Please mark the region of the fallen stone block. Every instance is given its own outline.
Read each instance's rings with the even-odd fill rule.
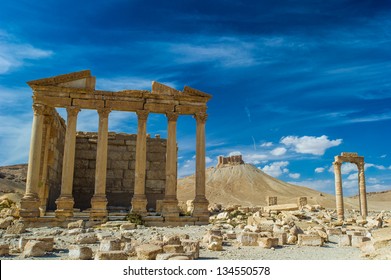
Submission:
[[[1,243],[0,246],[0,256],[5,256],[9,255],[9,244]]]
[[[359,248],[361,245],[363,243],[371,240],[370,238],[363,236],[352,236],[351,239],[351,243],[352,247],[354,247]]]
[[[78,235],[83,233],[86,231],[82,228],[74,228],[67,231],[66,233],[66,231],[61,235],[67,236]]]
[[[85,224],[86,223],[82,220],[78,220],[78,221],[68,223],[67,228],[70,229],[80,228],[84,228]]]
[[[26,232],[26,226],[22,223],[18,222],[14,224],[9,226],[6,230],[5,234],[20,234]]]
[[[47,252],[43,249],[46,247],[44,243],[45,242],[34,240],[29,240],[25,246],[24,248],[23,255],[25,257],[40,257],[45,255],[46,253]]]
[[[156,260],[193,260],[193,258],[192,254],[182,253],[161,253],[156,256]]]
[[[237,237],[236,233],[232,232],[227,232],[225,235],[226,238],[229,239],[236,239]]]
[[[14,218],[12,217],[7,217],[3,219],[0,219],[0,229],[6,229],[11,225],[14,220]]]
[[[103,239],[100,244],[99,249],[99,251],[103,252],[114,251],[119,251],[121,248],[121,241],[118,239],[111,238],[109,239]]]
[[[278,238],[278,245],[282,246],[286,244],[287,244],[287,233],[283,232],[275,232],[277,233],[273,233],[273,237]]]
[[[180,242],[183,247],[184,252],[189,253],[190,253],[193,255],[193,259],[198,259],[199,257],[199,253],[200,249],[199,245],[199,241],[196,240],[184,239]]]
[[[273,247],[277,247],[279,242],[278,238],[274,238],[262,237],[258,239],[258,243],[260,247],[269,249]]]
[[[258,246],[258,243],[259,233],[247,232],[243,232],[238,235],[237,240],[241,246]]]
[[[297,204],[280,204],[276,205],[268,206],[264,207],[264,211],[266,212],[275,211],[279,212],[284,211],[290,211],[299,210],[299,208]]]
[[[137,247],[136,248],[137,259],[140,260],[152,260],[156,259],[157,254],[162,253],[163,253],[163,250],[161,246],[150,244],[144,244]]]
[[[291,244],[292,245],[297,243],[297,236],[295,235],[289,235],[287,240],[287,244]]]
[[[180,245],[181,243],[180,237],[176,235],[170,235],[166,236],[163,236],[163,243],[166,245]]]
[[[351,235],[343,234],[341,235],[339,235],[339,239],[338,243],[339,247],[351,246]]]
[[[85,246],[71,245],[69,248],[69,253],[68,255],[70,260],[91,260],[93,255],[92,250],[90,247]]]
[[[93,244],[97,242],[97,237],[95,233],[84,233],[76,236],[76,243],[81,244]]]
[[[208,250],[215,251],[221,251],[223,250],[222,245],[221,243],[214,241],[215,242],[211,242],[208,246]]]
[[[181,245],[164,245],[163,248],[164,253],[183,253],[184,251],[183,246]]]
[[[323,240],[319,235],[311,234],[313,235],[299,234],[298,237],[298,245],[301,246],[322,246],[323,244]]]
[[[95,260],[126,260],[128,259],[128,255],[123,251],[109,251],[105,252],[99,251],[95,253]]]
[[[108,238],[112,238],[113,236],[113,234],[109,232],[100,232],[96,234],[98,240],[101,241]]]
[[[120,228],[121,231],[132,230],[136,229],[137,225],[134,223],[125,223],[121,225]]]
[[[229,218],[229,212],[221,212],[223,213],[219,213],[216,217],[217,220],[225,220]]]

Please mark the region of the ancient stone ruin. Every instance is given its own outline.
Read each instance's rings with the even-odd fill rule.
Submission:
[[[244,162],[242,159],[242,155],[235,155],[226,157],[222,156],[218,156],[218,162],[216,167],[218,168],[221,167],[231,165],[237,165],[244,164]]]
[[[26,187],[26,192],[21,202],[20,216],[22,221],[26,223],[45,222],[54,224],[72,220],[75,206],[81,209],[90,207],[89,218],[93,221],[107,220],[108,214],[108,205],[113,207],[129,205],[131,212],[141,214],[147,224],[207,224],[209,215],[208,210],[208,201],[205,196],[205,130],[207,102],[212,96],[187,86],[181,91],[153,81],[151,91],[143,90],[103,91],[95,89],[95,77],[87,70],[28,82],[33,91],[33,108],[34,112]],[[179,115],[193,115],[196,120],[196,174],[194,208],[191,216],[180,217],[176,194],[177,184],[177,156],[176,125]],[[138,119],[137,136],[108,133],[109,113],[115,111],[136,112]],[[165,114],[168,121],[168,140],[147,137],[146,124],[149,113]],[[99,126],[97,134],[76,133],[77,115],[83,109],[97,110],[99,117]],[[161,199],[162,208],[160,216],[147,216],[147,207],[156,207],[156,201]],[[67,123],[58,114],[55,108],[67,108]],[[46,209],[55,208],[55,217],[44,217]]]
[[[350,153],[344,152],[339,156],[335,156],[335,160],[333,163],[334,167],[335,179],[336,203],[337,212],[339,220],[344,220],[344,216],[343,195],[342,185],[341,166],[343,162],[348,162],[356,164],[358,169],[358,176],[359,196],[360,212],[362,217],[365,219],[367,215],[367,205],[366,190],[364,168],[364,157],[360,156],[356,153]]]

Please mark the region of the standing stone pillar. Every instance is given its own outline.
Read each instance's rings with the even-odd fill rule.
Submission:
[[[33,104],[34,115],[33,119],[30,146],[26,186],[26,190],[25,194],[21,200],[20,205],[21,203],[20,216],[22,218],[36,218],[40,216],[39,206],[40,202],[38,195],[39,176],[40,170],[41,157],[42,147],[43,127],[44,123],[44,115],[45,106],[40,104]]]
[[[102,108],[98,109],[99,119],[98,137],[97,148],[96,162],[95,177],[95,190],[94,195],[91,200],[91,205],[90,220],[105,220],[108,215],[107,207],[106,188],[107,161],[108,143],[108,119],[111,108]]]
[[[194,117],[196,120],[196,167],[195,190],[195,198],[193,202],[194,207],[193,214],[192,212],[193,217],[198,217],[200,221],[204,221],[208,222],[209,218],[208,204],[210,204],[206,198],[205,172],[206,165],[205,164],[205,125],[207,118],[207,114],[202,112],[194,115]]]
[[[149,112],[145,110],[140,110],[136,112],[138,117],[138,131],[136,145],[136,152],[135,179],[134,194],[131,202],[132,206],[131,212],[139,213],[141,215],[146,215],[147,211],[146,209],[147,205],[147,199],[145,193],[146,169],[146,137],[147,139],[146,130],[146,124]]]
[[[338,219],[340,221],[344,220],[344,214],[343,195],[342,187],[341,168],[341,163],[339,162],[335,162],[333,163],[334,167],[335,181],[336,202],[336,207]]]
[[[39,185],[39,191],[40,207],[39,205],[40,212],[40,216],[44,216],[46,212],[48,193],[48,161],[49,157],[50,139],[51,129],[53,118],[51,115],[45,115],[44,121],[45,133],[45,138],[43,146],[44,148],[43,155],[42,172]]]
[[[165,195],[164,199],[162,203],[162,215],[165,217],[179,217],[179,211],[178,202],[176,194],[177,184],[177,157],[176,134],[176,128],[178,113],[174,112],[167,112],[166,114],[168,121],[167,149],[166,152],[166,182]]]
[[[365,179],[364,166],[364,162],[360,162],[357,166],[358,166],[358,176],[359,190],[360,210],[361,216],[364,218],[362,219],[366,219],[367,215],[367,208],[366,189]]]
[[[65,219],[65,218],[73,216],[73,212],[74,200],[72,194],[73,185],[74,165],[75,156],[76,134],[77,116],[80,109],[77,107],[71,106],[66,108],[67,112],[67,124],[65,137],[64,154],[63,160],[62,175],[61,192],[60,197],[56,200],[57,208],[55,212],[57,218]]]

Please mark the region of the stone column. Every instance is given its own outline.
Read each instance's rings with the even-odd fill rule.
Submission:
[[[44,216],[46,212],[47,200],[48,196],[48,185],[47,181],[48,171],[48,163],[50,143],[51,125],[52,125],[53,117],[50,115],[46,115],[44,119],[45,133],[45,140],[43,146],[44,148],[43,155],[42,172],[39,187],[39,191],[40,207],[39,205],[40,212],[40,216]]]
[[[64,154],[63,160],[62,175],[61,192],[60,196],[56,201],[57,206],[57,210],[55,211],[56,217],[63,219],[73,216],[73,212],[74,200],[72,194],[73,185],[74,165],[75,156],[76,134],[77,116],[80,109],[77,107],[71,106],[66,108],[67,112],[67,124],[65,137]]]
[[[333,163],[334,167],[335,181],[336,202],[336,207],[338,219],[340,221],[344,220],[344,214],[343,195],[342,187],[341,168],[341,163],[339,162],[335,162]]]
[[[196,167],[195,190],[195,198],[193,202],[194,207],[193,214],[192,212],[193,217],[197,217],[201,220],[208,222],[209,220],[209,214],[208,207],[209,203],[206,197],[205,174],[205,170],[206,166],[205,161],[205,125],[207,118],[207,113],[201,112],[194,115],[194,117],[196,120]]]
[[[365,179],[364,166],[364,162],[360,162],[357,166],[358,166],[358,178],[359,190],[360,210],[361,216],[364,218],[362,219],[366,219],[367,215],[367,207],[366,188]]]
[[[176,128],[178,113],[174,112],[167,112],[166,114],[168,121],[167,149],[166,152],[166,182],[165,195],[164,199],[162,203],[162,215],[165,217],[179,217],[179,211],[178,202],[176,194],[177,182],[177,157],[176,134]]]
[[[138,117],[138,131],[136,144],[135,179],[134,194],[131,202],[132,206],[131,212],[139,213],[143,216],[147,214],[147,209],[146,211],[147,203],[147,199],[145,193],[146,167],[146,141],[147,137],[146,132],[146,125],[149,112],[145,110],[140,110],[136,112]]]
[[[28,166],[26,186],[26,190],[25,194],[21,200],[21,204],[20,215],[21,218],[36,218],[40,216],[39,206],[40,202],[38,195],[39,176],[40,170],[41,157],[42,147],[43,127],[44,123],[44,115],[45,106],[40,104],[33,104],[33,108],[34,114],[32,126],[29,157]]]
[[[95,180],[95,190],[94,195],[91,200],[91,205],[90,220],[103,220],[107,219],[108,213],[107,209],[106,186],[107,163],[108,141],[108,120],[109,114],[112,110],[109,108],[98,108],[99,120],[98,136],[97,149],[96,161]]]

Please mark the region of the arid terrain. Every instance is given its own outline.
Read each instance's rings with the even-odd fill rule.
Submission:
[[[206,169],[207,197],[210,201],[210,224],[205,226],[163,227],[148,227],[124,220],[121,216],[110,215],[107,224],[92,227],[79,218],[68,224],[67,228],[53,227],[27,228],[18,221],[18,213],[16,205],[7,205],[5,198],[18,202],[23,194],[26,175],[26,165],[0,167],[0,181],[2,206],[0,221],[0,259],[291,259],[306,260],[339,259],[343,260],[360,259],[391,259],[391,191],[368,194],[369,215],[366,221],[359,215],[357,197],[345,198],[345,222],[337,221],[334,196],[307,188],[291,185],[269,176],[250,164],[240,165]],[[194,175],[178,180],[179,198],[183,204],[193,198]],[[266,203],[266,196],[277,196],[278,204],[267,208]],[[307,205],[297,205],[297,197],[307,197]]]

